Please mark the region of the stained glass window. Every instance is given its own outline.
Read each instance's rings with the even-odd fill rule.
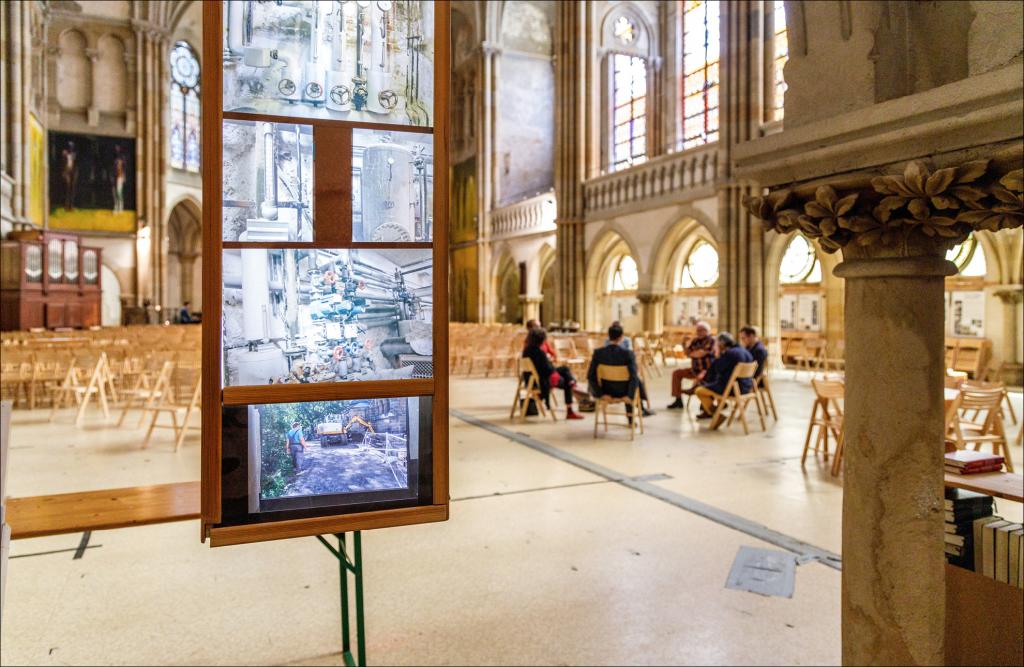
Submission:
[[[946,258],[956,264],[961,277],[984,277],[987,272],[987,266],[983,250],[978,243],[976,238],[972,235],[962,243],[947,251]]]
[[[612,138],[612,156],[611,167],[614,171],[644,162],[646,158],[646,106],[647,76],[645,59],[625,54],[612,54],[613,99]]]
[[[679,288],[701,288],[712,287],[717,283],[719,275],[719,255],[713,246],[705,241],[698,241],[688,255],[681,274],[679,284]]]
[[[683,6],[683,138],[682,145],[684,149],[717,141],[719,126],[719,66],[720,52],[719,1],[685,0]]]
[[[195,50],[186,42],[178,41],[171,52],[170,63],[172,80],[170,88],[170,162],[172,167],[198,173],[200,165],[200,69]]]
[[[636,290],[638,286],[638,269],[635,260],[629,255],[623,255],[617,261],[609,282],[609,292]]]
[[[771,56],[773,60],[773,95],[770,113],[771,120],[779,120],[783,119],[785,93],[787,89],[783,71],[788,58],[788,44],[784,0],[774,0],[773,7],[773,33],[772,48],[773,52]]]
[[[796,235],[788,245],[781,262],[780,271],[780,281],[785,284],[802,283],[821,283],[821,266],[814,249],[807,239],[800,235]]]
[[[620,16],[615,22],[613,28],[613,34],[622,44],[629,45],[636,39],[636,27],[630,19],[625,16]]]

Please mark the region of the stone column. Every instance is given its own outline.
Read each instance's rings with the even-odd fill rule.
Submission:
[[[1021,323],[1022,316],[1021,305],[1024,300],[1024,292],[1018,286],[996,290],[995,294],[1003,305],[1004,311],[1003,321],[1004,325],[1004,344],[1002,352],[1003,360],[1009,364],[1016,364],[1016,375],[1008,380],[1013,383],[1018,383],[1022,380],[1020,372],[1021,356],[1021,350],[1024,345],[1023,333]],[[1000,381],[1007,381],[1007,378],[995,378]]]
[[[543,301],[543,295],[519,294],[519,300],[521,307],[521,316],[524,323],[528,320],[533,319],[540,321],[540,306]]]
[[[497,315],[497,295],[494,290],[492,277],[494,268],[492,264],[491,217],[496,202],[492,165],[495,151],[494,130],[496,123],[494,64],[499,52],[493,43],[484,41],[479,49],[482,65],[479,69],[480,83],[480,130],[478,134],[478,150],[477,179],[479,192],[478,209],[478,283],[479,287],[478,322],[495,322]]]
[[[660,333],[664,327],[664,307],[670,295],[666,292],[643,292],[637,294],[637,299],[641,303],[642,313],[642,318],[644,331],[656,333]]]
[[[584,313],[584,228],[583,183],[587,175],[588,156],[586,118],[587,83],[590,72],[588,54],[588,39],[590,3],[558,2],[555,26],[555,94],[556,98],[554,187],[557,207],[556,220],[556,270],[555,319],[582,321]]]
[[[945,566],[943,553],[944,317],[944,278],[956,274],[956,267],[944,258],[945,251],[979,228],[994,230],[1020,227],[1023,220],[1002,201],[1024,192],[1021,166],[1024,158],[1017,144],[997,153],[997,158],[962,162],[978,152],[942,156],[938,170],[916,160],[897,173],[897,165],[840,177],[833,186],[820,182],[778,189],[767,196],[746,199],[749,212],[764,221],[768,228],[784,233],[798,229],[828,253],[843,251],[844,261],[833,273],[845,279],[845,364],[846,371],[843,523],[842,624],[843,665],[890,664],[940,665],[945,661]]]
[[[846,279],[845,333],[846,376],[843,522],[842,543],[842,639],[844,665],[878,664],[939,665],[944,663],[945,581],[943,546],[943,475],[944,277],[956,274],[956,266],[944,259],[944,248],[937,247],[914,257],[878,257],[868,251],[839,265],[834,274]]]

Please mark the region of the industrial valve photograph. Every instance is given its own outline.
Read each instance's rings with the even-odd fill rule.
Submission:
[[[227,120],[223,124],[223,240],[234,242],[310,242],[314,240],[313,217],[314,148],[312,126],[300,124]]]
[[[223,332],[224,386],[427,378],[432,376],[432,262],[431,249],[282,249],[249,248],[223,251]]]
[[[429,134],[391,131],[355,129],[353,133],[353,192],[353,242],[428,242],[432,241],[433,207],[433,136]]]
[[[418,432],[416,426],[419,422],[419,397],[253,405],[248,406],[249,475],[259,486],[259,496],[249,496],[250,512],[294,509],[296,504],[279,501],[290,498],[403,490],[409,488],[409,464],[418,458]]]
[[[303,117],[430,126],[433,103],[433,3],[421,0],[372,1],[362,0],[278,0],[274,1],[230,0],[225,2],[226,36],[223,54],[225,110]]]

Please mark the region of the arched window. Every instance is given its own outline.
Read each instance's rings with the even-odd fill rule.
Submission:
[[[712,245],[704,241],[698,241],[690,252],[685,262],[681,273],[678,287],[683,289],[712,287],[717,283],[719,276],[719,255]]]
[[[175,44],[170,57],[170,64],[172,81],[170,87],[170,161],[171,167],[197,173],[200,166],[200,68],[195,50],[186,42],[180,41]]]
[[[637,290],[638,285],[638,269],[635,260],[629,255],[623,255],[616,262],[609,278],[609,292]]]
[[[984,277],[987,272],[987,266],[983,251],[976,239],[972,234],[962,243],[947,251],[946,258],[956,264],[960,277]]]
[[[647,144],[646,121],[647,68],[645,59],[627,54],[615,53],[611,55],[612,97],[612,151],[611,170],[615,171],[646,161]],[[632,42],[635,38],[635,28],[626,16],[621,16],[618,20],[626,22],[632,27],[620,29],[619,22],[615,24],[615,33],[618,39]]]
[[[773,63],[772,67],[771,96],[768,107],[768,120],[782,120],[784,113],[784,100],[787,87],[784,77],[783,71],[788,58],[788,42],[784,0],[772,0],[772,34],[771,47],[772,51],[769,55]],[[770,89],[766,85],[766,90]]]
[[[717,141],[719,126],[719,70],[720,48],[719,1],[685,0],[683,12],[683,98],[682,102],[683,130],[682,148],[685,149]]]
[[[802,235],[796,235],[789,244],[782,259],[780,269],[780,281],[784,284],[809,283],[820,283],[822,278],[821,266],[813,246]]]

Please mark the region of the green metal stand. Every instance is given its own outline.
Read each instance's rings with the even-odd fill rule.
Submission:
[[[349,558],[345,533],[335,534],[339,544],[336,548],[322,536],[318,535],[317,539],[339,560],[341,621],[343,657],[345,664],[351,667],[366,667],[365,632],[361,544],[361,531],[354,531],[353,536],[352,559]],[[356,656],[354,659],[351,644],[348,573],[353,575],[355,594]]]

